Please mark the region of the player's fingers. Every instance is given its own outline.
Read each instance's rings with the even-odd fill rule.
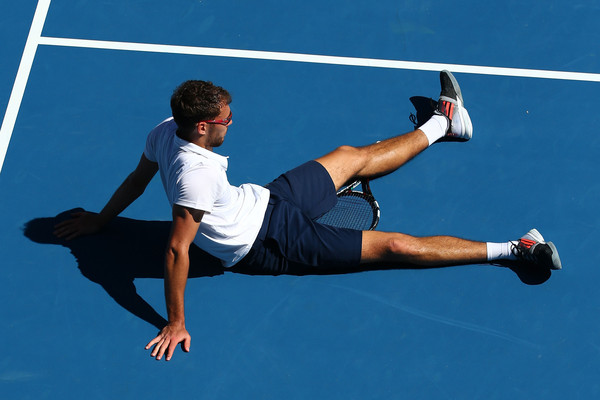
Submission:
[[[79,231],[75,231],[66,236],[65,239],[66,240],[68,241],[80,236],[81,236],[81,233]]]
[[[78,225],[77,226],[77,221],[69,220],[55,226],[54,235],[61,238],[74,234],[79,235],[80,229]]]
[[[64,221],[55,225],[54,228],[54,234],[56,235],[63,234],[70,229],[73,223],[72,219],[67,221]]]
[[[161,339],[155,346],[152,352],[151,353],[151,357],[157,357],[161,347],[162,346],[164,345],[165,341],[164,339]]]
[[[161,337],[159,336],[157,336],[148,343],[145,347],[146,350],[150,349],[153,345],[159,342]]]
[[[150,355],[154,358],[155,356],[158,360],[158,353],[163,342],[160,342],[156,344]]]
[[[65,220],[58,223],[54,225],[54,228],[62,228],[73,224],[76,220],[78,218],[87,213],[83,212],[73,212],[75,213],[71,213],[71,219]]]
[[[65,220],[67,221],[62,221],[54,225],[55,230],[60,229],[69,224],[70,220]]]
[[[183,351],[188,352],[190,351],[191,343],[191,336],[188,335],[184,340],[181,345]]]
[[[60,238],[63,236],[65,231],[64,228],[60,227],[56,227],[56,228],[53,232],[54,235]]]
[[[160,347],[160,346],[164,340],[165,339],[161,336],[158,336],[147,345],[146,348],[147,349],[152,348],[150,347],[155,346],[151,353],[151,357],[155,357]]]
[[[156,355],[156,360],[161,360],[161,359],[165,352],[169,347],[170,341],[171,343],[170,339],[165,339],[165,340],[161,342],[158,346],[158,352]]]
[[[177,342],[175,341],[171,341],[168,347],[166,354],[166,361],[170,361],[174,352],[177,347]]]
[[[63,228],[65,229],[58,230],[54,232],[54,235],[59,238],[64,239],[73,234],[73,230],[71,229]]]

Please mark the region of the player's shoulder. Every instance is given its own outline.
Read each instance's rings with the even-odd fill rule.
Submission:
[[[168,141],[172,140],[172,138],[175,134],[177,127],[172,117],[166,119],[162,122],[154,127],[147,136],[146,141],[147,149],[148,147],[156,149],[163,147]]]
[[[174,117],[169,117],[157,125],[150,131],[149,136],[160,136],[168,134],[173,134],[177,131],[177,126],[173,118]]]

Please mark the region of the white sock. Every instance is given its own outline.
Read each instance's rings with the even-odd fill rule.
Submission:
[[[517,257],[512,253],[512,249],[514,245],[513,242],[497,243],[487,242],[487,257],[488,261],[503,259],[509,259],[513,260]]]
[[[424,124],[419,128],[427,137],[430,145],[445,135],[448,129],[449,125],[447,118],[444,116],[435,114]]]

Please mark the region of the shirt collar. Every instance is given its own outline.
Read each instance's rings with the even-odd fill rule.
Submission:
[[[222,156],[204,148],[180,138],[176,134],[174,137],[176,143],[180,148],[200,155],[206,158],[216,161],[221,165],[224,170],[227,170],[228,166],[228,156]]]

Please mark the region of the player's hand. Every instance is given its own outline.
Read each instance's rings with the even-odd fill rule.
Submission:
[[[191,336],[187,331],[184,324],[178,324],[170,323],[162,329],[158,336],[148,343],[145,348],[147,350],[154,346],[155,346],[151,353],[151,357],[155,357],[159,361],[166,352],[166,361],[170,360],[178,344],[181,343],[182,350],[189,353],[191,342]]]
[[[93,234],[99,231],[103,225],[101,218],[98,214],[84,211],[71,214],[71,219],[56,224],[54,228],[54,235],[63,239],[70,240],[79,236]]]

